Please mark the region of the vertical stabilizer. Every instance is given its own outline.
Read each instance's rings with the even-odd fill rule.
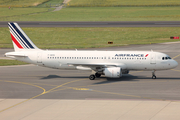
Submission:
[[[40,49],[37,47],[36,46],[24,32],[17,23],[8,23],[8,28],[9,26],[10,33],[12,40],[15,52],[16,51],[29,50]]]

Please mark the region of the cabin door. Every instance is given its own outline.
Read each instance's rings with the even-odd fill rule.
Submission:
[[[151,64],[156,64],[156,54],[155,53],[151,53],[150,65]]]
[[[37,63],[42,63],[42,53],[40,52],[38,52],[37,57]]]

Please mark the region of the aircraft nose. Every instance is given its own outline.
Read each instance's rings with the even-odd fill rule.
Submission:
[[[178,66],[178,62],[174,60],[173,59],[172,67],[174,68]]]

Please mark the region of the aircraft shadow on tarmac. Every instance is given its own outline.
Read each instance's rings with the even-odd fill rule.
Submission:
[[[103,76],[99,78],[97,78],[94,80],[93,81],[97,82],[92,84],[105,84],[118,82],[127,81],[131,82],[135,81],[136,82],[142,80],[155,80],[153,81],[158,80],[180,80],[179,76],[178,78],[174,77],[173,79],[173,77],[169,78],[170,77],[166,78],[168,77],[159,77],[156,79],[152,79],[151,77],[143,76],[135,76],[128,74],[129,75],[124,75],[120,78],[108,78]],[[82,79],[87,78],[88,80],[88,77],[86,76],[63,76],[53,75],[49,75],[41,78],[42,79],[55,79],[59,78],[60,81],[60,78],[73,78]]]
[[[84,78],[88,78],[84,76],[63,76],[53,75],[49,75],[45,77],[40,78],[43,79],[49,79],[62,78],[80,78],[78,79]]]

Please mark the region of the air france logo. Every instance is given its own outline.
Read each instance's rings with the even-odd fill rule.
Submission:
[[[146,54],[145,57],[148,57],[149,54]]]
[[[144,54],[115,54],[115,57],[144,57]],[[146,57],[150,54],[146,54],[145,57]]]

